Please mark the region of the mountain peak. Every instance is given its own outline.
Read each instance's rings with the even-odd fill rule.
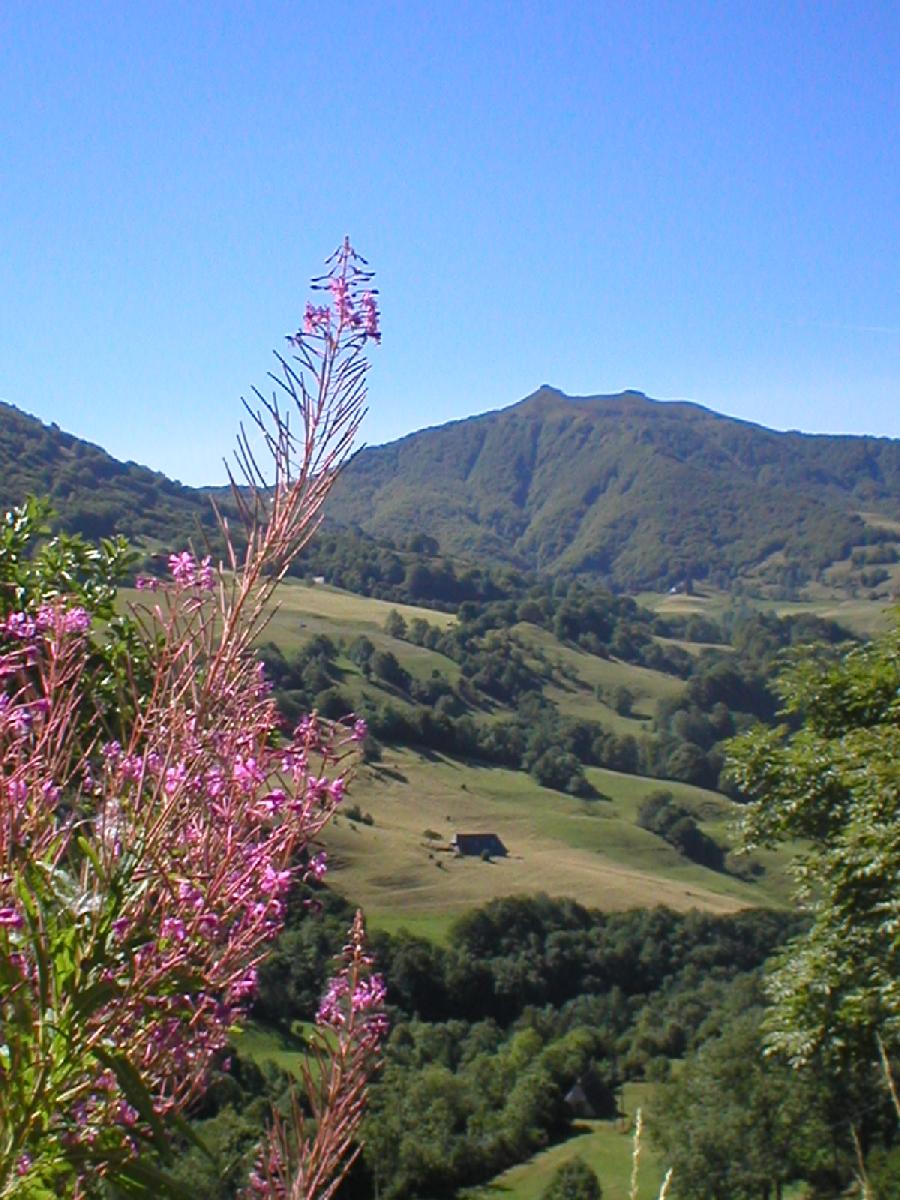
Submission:
[[[656,401],[633,387],[615,394],[572,396],[548,383],[511,406],[415,434],[388,446],[362,451],[347,469],[329,503],[329,516],[373,534],[398,538],[428,530],[447,553],[541,571],[593,575],[620,589],[664,588],[689,574],[727,587],[740,578],[785,589],[798,586],[875,539],[861,514],[873,514],[891,530],[900,523],[900,441],[780,433],[728,417],[689,401]],[[882,561],[900,560],[900,534],[898,530]]]

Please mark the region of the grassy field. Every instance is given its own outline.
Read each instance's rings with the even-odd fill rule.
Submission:
[[[269,1062],[289,1073],[296,1074],[305,1055],[304,1043],[301,1037],[288,1034],[250,1021],[244,1029],[233,1037],[235,1048],[243,1055],[251,1059],[260,1067]]]
[[[628,733],[638,734],[654,717],[658,700],[678,695],[683,689],[684,683],[676,677],[614,659],[604,659],[560,642],[548,631],[533,625],[522,623],[513,627],[512,632],[516,640],[526,653],[541,655],[544,661],[553,667],[557,682],[545,688],[545,693],[565,714],[602,722],[606,727],[619,734]],[[606,700],[620,686],[628,686],[635,698],[634,712],[630,717],[621,716]]]
[[[663,841],[633,824],[637,805],[646,793],[665,785],[711,829],[726,825],[730,803],[715,793],[677,783],[670,784],[593,768],[587,772],[604,799],[583,801],[541,787],[521,772],[462,763],[442,756],[405,749],[387,751],[383,763],[362,769],[350,797],[374,817],[373,826],[354,823],[341,816],[326,836],[332,859],[331,885],[365,908],[371,924],[393,930],[403,927],[441,939],[456,915],[498,896],[540,891],[574,898],[587,905],[609,910],[656,904],[725,912],[749,905],[782,904],[787,892],[780,859],[773,857],[762,883],[749,884],[690,863]],[[497,832],[510,853],[506,859],[457,858],[441,848],[457,832]]]
[[[810,599],[799,601],[788,601],[747,598],[746,602],[752,607],[782,616],[804,613],[811,613],[826,619],[835,620],[859,636],[868,637],[886,629],[890,625],[892,604],[886,599],[851,598],[827,594],[827,589],[810,586]],[[717,620],[733,603],[732,595],[711,588],[701,587],[696,595],[642,592],[634,597],[637,603],[663,615],[680,615],[703,614]]]
[[[397,642],[382,632],[388,613],[395,609],[407,622],[419,617],[442,629],[452,624],[455,618],[449,614],[409,605],[397,604],[359,595],[323,585],[313,585],[287,580],[278,592],[278,606],[267,634],[287,653],[316,633],[324,633],[333,638],[346,637],[353,638],[365,633],[378,646],[382,637],[396,653],[396,644],[404,645],[411,651],[419,648]],[[423,655],[432,653],[423,649]]]
[[[729,844],[732,805],[720,795],[694,787],[589,768],[586,774],[602,798],[582,801],[541,787],[522,772],[473,764],[410,749],[387,749],[383,763],[362,768],[350,798],[375,819],[371,827],[340,816],[326,836],[332,859],[331,884],[367,910],[370,923],[392,931],[404,927],[433,939],[443,939],[456,915],[496,897],[541,890],[608,910],[660,903],[682,910],[695,907],[724,912],[751,905],[784,903],[787,895],[782,856],[758,856],[767,868],[762,880],[751,884],[692,864],[661,839],[636,826],[637,806],[652,791],[667,787],[720,843]],[[671,675],[600,658],[566,645],[535,625],[515,625],[513,635],[544,673],[551,669],[554,681],[546,691],[564,713],[597,720],[619,733],[639,733],[651,722],[660,699],[678,695],[685,684]],[[363,633],[379,647],[392,650],[410,673],[425,678],[435,670],[455,681],[459,665],[439,654],[390,637],[382,629],[392,607],[408,620],[418,617],[446,626],[453,617],[410,606],[395,605],[317,585],[288,582],[265,635],[278,643],[286,654],[318,632],[345,644]],[[496,831],[509,849],[509,857],[488,863],[477,859],[458,859],[442,849],[456,832]],[[345,655],[339,654],[340,688],[354,706],[365,697],[384,700],[387,692],[366,681]],[[636,697],[631,716],[617,714],[607,700],[619,685],[626,685]],[[396,705],[407,703],[399,693],[390,697]],[[425,831],[438,835],[428,842]]]
[[[467,1196],[474,1200],[539,1200],[558,1168],[573,1157],[580,1157],[597,1173],[605,1200],[628,1200],[633,1162],[633,1119],[637,1107],[647,1102],[651,1085],[632,1083],[624,1086],[622,1101],[625,1117],[616,1121],[578,1121],[575,1135],[495,1177],[488,1185],[468,1191]],[[638,1200],[656,1200],[666,1168],[645,1135],[641,1141],[638,1183]]]

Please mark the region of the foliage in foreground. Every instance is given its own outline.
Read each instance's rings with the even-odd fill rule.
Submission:
[[[296,355],[274,379],[302,426],[295,435],[275,398],[250,411],[276,468],[270,488],[244,435],[238,455],[248,487],[233,492],[246,529],[240,559],[223,520],[227,569],[186,551],[170,556],[171,582],[142,581],[149,598],[115,634],[91,638],[95,616],[108,617],[122,547],[112,543],[92,557],[80,542],[59,540],[37,549],[29,544],[40,512],[32,508],[7,519],[0,576],[5,582],[0,631],[0,1196],[90,1195],[111,1182],[127,1190],[158,1193],[168,1185],[145,1152],[151,1145],[166,1157],[169,1129],[199,1094],[256,989],[258,965],[283,924],[287,894],[296,878],[321,875],[325,864],[313,841],[345,793],[346,755],[365,732],[361,725],[332,726],[312,714],[282,741],[278,713],[253,651],[275,588],[317,525],[320,509],[359,425],[365,393],[365,342],[379,336],[371,277],[346,241],[323,280],[335,307],[308,305],[304,330],[290,340]],[[319,1041],[320,1067],[306,1082],[315,1128],[307,1137],[299,1105],[289,1130],[276,1122],[249,1186],[253,1195],[328,1196],[353,1151],[349,1140],[362,1114],[362,1088],[383,1030],[381,981],[372,974],[357,921],[344,968],[335,975],[318,1014],[331,1036]],[[116,656],[115,635],[135,650]]]
[[[786,723],[774,729],[758,727],[731,747],[731,769],[741,788],[754,798],[743,819],[744,840],[749,847],[798,840],[806,847],[796,858],[797,896],[812,915],[811,931],[788,948],[771,981],[773,1002],[768,1040],[798,1063],[823,1054],[837,1063],[878,1057],[879,1046],[900,1050],[900,622],[876,641],[837,654],[812,647],[796,653],[778,680]]]

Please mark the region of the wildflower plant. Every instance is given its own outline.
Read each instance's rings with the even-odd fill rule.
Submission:
[[[283,735],[275,705],[252,648],[270,615],[276,586],[317,527],[323,502],[352,445],[365,406],[366,344],[380,336],[371,275],[346,240],[315,284],[330,293],[332,305],[312,307],[273,376],[275,395],[249,404],[250,432],[242,429],[232,493],[241,524],[240,551],[224,514],[218,514],[226,552],[221,565],[187,550],[171,554],[168,580],[139,580],[144,594],[126,626],[133,656],[119,657],[119,721],[110,721],[110,689],[96,673],[97,617],[109,618],[109,596],[81,588],[21,586],[8,590],[0,632],[0,1196],[85,1194],[109,1181],[136,1191],[163,1187],[142,1152],[150,1145],[165,1154],[168,1130],[199,1092],[254,995],[257,967],[283,923],[286,895],[296,879],[322,876],[326,864],[315,840],[342,799],[355,746],[366,734],[361,721],[328,724],[313,713]],[[340,1081],[315,1110],[318,1127],[341,1122],[337,1109],[358,1104],[380,1026],[379,987],[363,959],[361,926],[354,928],[351,957],[330,992],[333,1014],[349,1003],[348,1023],[335,1030],[334,1065],[319,1074]],[[271,480],[253,447],[261,441],[275,470]]]
[[[361,1150],[353,1141],[365,1109],[365,1083],[378,1062],[388,1022],[383,1010],[386,990],[382,977],[373,971],[373,960],[367,952],[362,914],[358,911],[336,973],[331,979],[318,1010],[308,1058],[301,1069],[303,1092],[309,1112],[294,1092],[291,1097],[291,1110],[287,1121],[276,1113],[241,1200],[330,1200]]]

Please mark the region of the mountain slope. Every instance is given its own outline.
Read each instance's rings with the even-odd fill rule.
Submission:
[[[197,522],[211,529],[213,524],[209,497],[138,464],[119,462],[102,449],[40,421],[10,405],[0,402],[0,505],[4,509],[20,503],[29,494],[49,496],[58,512],[60,528],[95,538],[121,532],[131,538],[159,538],[166,545],[179,545],[196,532]]]
[[[693,404],[656,402],[637,392],[574,399],[546,386],[513,407],[420,432],[392,444],[363,450],[353,460],[330,500],[330,517],[373,534],[402,537],[422,529],[437,537],[444,551],[541,570],[586,572],[630,588],[667,586],[689,575],[727,584],[772,558],[770,576],[799,583],[863,542],[895,535],[865,527],[861,511],[900,520],[900,442],[889,439],[781,433],[728,418]]]

